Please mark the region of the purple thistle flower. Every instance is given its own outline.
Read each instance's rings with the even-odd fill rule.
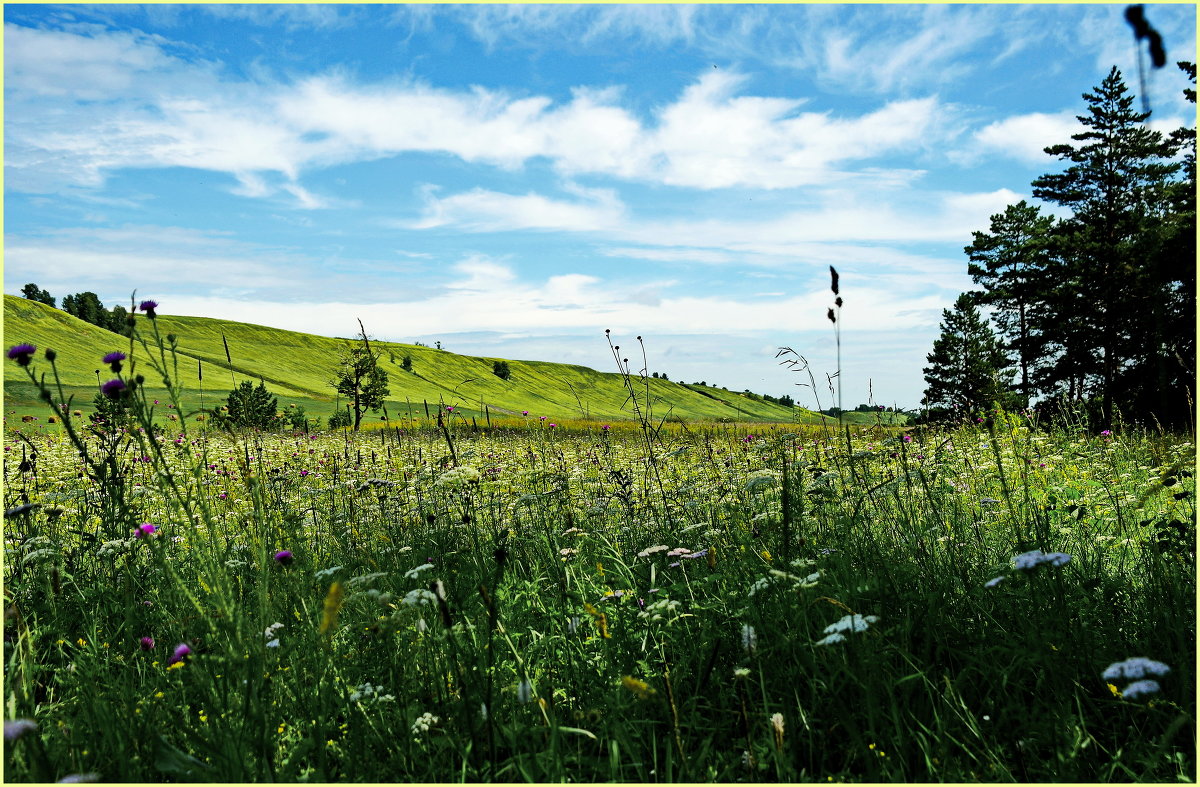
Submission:
[[[294,559],[293,553],[289,550],[280,550],[274,554],[274,560],[281,565],[289,565]]]
[[[148,651],[153,650],[155,646],[155,641],[153,637],[145,636],[140,638],[139,642],[141,650]]]
[[[19,344],[12,347],[8,350],[8,358],[16,361],[20,366],[29,366],[32,354],[36,351],[36,346],[31,344]]]
[[[140,524],[136,529],[134,534],[136,538],[142,538],[151,535],[156,532],[158,528],[149,522]]]
[[[122,368],[122,362],[128,357],[122,352],[117,351],[106,354],[102,359],[102,361],[110,366],[111,370],[115,373],[119,373]]]
[[[124,395],[127,390],[127,384],[122,380],[118,378],[105,382],[101,387],[102,394],[111,399],[116,399]]]
[[[149,318],[154,319],[156,316],[155,311],[159,305],[156,301],[150,300],[144,300],[139,304],[138,309],[143,310]]]
[[[8,743],[14,742],[26,734],[36,730],[38,726],[36,722],[28,719],[16,719],[4,721],[4,740]]]
[[[903,442],[908,443],[912,441],[912,437],[909,435],[905,434],[902,438]]]
[[[610,425],[606,424],[604,424],[601,428],[603,429],[601,430],[607,431],[611,429]]]
[[[173,654],[167,662],[169,666],[179,662],[192,653],[191,648],[185,643],[181,643],[174,650]]]
[[[529,411],[527,410],[523,410],[522,413],[523,416],[527,416],[529,415]]]

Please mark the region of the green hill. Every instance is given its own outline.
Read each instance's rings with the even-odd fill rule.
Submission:
[[[563,419],[629,419],[635,417],[620,375],[574,365],[468,356],[417,345],[371,341],[389,375],[388,415],[425,415],[425,406],[451,405],[468,417],[530,414]],[[339,357],[350,341],[212,318],[160,315],[156,322],[160,333],[177,337],[176,370],[170,371],[186,389],[185,411],[220,405],[230,390],[241,381],[262,379],[283,407],[293,403],[303,406],[309,416],[328,417],[334,410],[336,393],[332,385]],[[54,348],[62,384],[74,398],[73,407],[88,411],[99,381],[112,376],[99,359],[113,350],[129,351],[128,340],[40,303],[5,294],[4,327],[5,347],[25,342],[37,345],[36,368],[50,372],[40,350]],[[651,378],[648,383],[655,417],[695,421],[826,422],[828,417],[799,408],[787,408],[736,392]],[[9,361],[4,371],[5,409],[11,415],[46,414],[22,368]],[[131,354],[150,391],[163,391],[161,375],[152,370],[140,345]],[[505,381],[493,374],[493,361],[506,360],[512,375]],[[412,372],[400,368],[405,355],[412,359]],[[232,367],[227,363],[222,336],[228,343]],[[150,323],[139,317],[141,330],[149,330]],[[637,382],[639,396],[645,391],[642,380]]]

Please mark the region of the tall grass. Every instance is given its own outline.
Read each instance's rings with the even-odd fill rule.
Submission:
[[[41,434],[6,433],[6,778],[49,782],[74,774],[123,781],[1192,781],[1195,777],[1194,445],[1186,438],[1134,431],[1098,437],[1000,412],[978,427],[904,433],[862,426],[837,434],[798,426],[750,432],[735,426],[561,424],[527,416],[486,430],[456,419],[360,434],[197,433],[186,421],[158,430],[154,405],[132,385],[132,425]],[[169,344],[144,318],[125,379],[173,376]],[[1139,655],[1169,666],[1156,691],[1139,695],[1132,679],[1103,677],[1111,665]],[[26,368],[60,410],[40,357]],[[1067,555],[1034,566],[1033,552]]]

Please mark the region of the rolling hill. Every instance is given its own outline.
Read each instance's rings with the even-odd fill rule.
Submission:
[[[617,420],[635,418],[621,376],[575,365],[469,356],[417,345],[371,341],[389,377],[388,411],[391,416],[424,415],[426,406],[451,405],[467,417],[530,414],[560,418]],[[168,373],[185,387],[185,411],[219,406],[230,390],[243,380],[263,381],[283,407],[294,403],[323,420],[335,410],[337,394],[332,385],[339,357],[352,341],[211,318],[163,315],[155,323],[162,336],[176,336],[176,356],[167,355]],[[34,366],[50,375],[41,350],[52,347],[57,353],[57,368],[66,393],[74,395],[73,406],[88,411],[99,381],[112,376],[99,359],[115,349],[130,353],[129,341],[44,304],[5,294],[4,327],[5,347],[26,341],[40,348]],[[743,393],[652,378],[647,383],[656,416],[690,421],[825,422],[828,417],[799,408],[786,408]],[[13,415],[45,413],[22,368],[9,361],[4,372],[5,410]],[[138,345],[131,354],[150,391],[163,391],[162,374],[152,368],[145,349]],[[512,375],[506,381],[493,374],[493,361],[506,360]],[[411,358],[412,372],[400,368],[405,355]],[[141,330],[150,330],[153,324],[139,317]],[[223,336],[229,347],[231,364],[226,361]]]

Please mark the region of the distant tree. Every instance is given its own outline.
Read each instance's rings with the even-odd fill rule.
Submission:
[[[506,361],[494,361],[493,366],[493,374],[503,380],[509,380],[511,376],[511,372],[509,366]]]
[[[664,372],[660,374],[660,378],[664,380],[669,380],[669,379],[668,375]]]
[[[308,432],[309,422],[303,407],[293,403],[288,406],[284,413],[285,418],[292,429]]]
[[[656,371],[652,373],[652,378],[657,379],[658,379],[659,375]]]
[[[55,300],[46,290],[38,288],[37,284],[29,283],[22,288],[22,293],[24,298],[55,307]]]
[[[250,428],[264,430],[273,429],[277,424],[277,398],[269,393],[264,383],[261,379],[256,388],[250,381],[244,381],[228,395],[225,408],[214,413],[214,419],[225,425],[236,428]]]
[[[1140,398],[1157,398],[1163,384],[1171,339],[1165,330],[1177,322],[1170,311],[1180,305],[1164,296],[1165,291],[1180,290],[1180,277],[1194,279],[1194,257],[1190,275],[1164,263],[1175,243],[1170,230],[1173,211],[1171,183],[1182,165],[1174,159],[1178,146],[1144,124],[1150,114],[1137,112],[1119,71],[1115,66],[1094,92],[1084,94],[1089,112],[1077,117],[1085,131],[1071,136],[1078,144],[1060,144],[1046,148],[1046,152],[1068,163],[1067,169],[1034,180],[1033,197],[1070,209],[1072,215],[1057,224],[1058,264],[1053,274],[1056,285],[1050,311],[1042,315],[1043,331],[1062,348],[1055,363],[1049,366],[1042,387],[1065,383],[1076,398],[1099,397],[1101,424],[1110,425],[1117,408],[1131,414]]]
[[[387,372],[378,366],[379,355],[371,350],[367,336],[364,331],[361,335],[361,343],[344,349],[340,358],[335,380],[331,382],[338,392],[350,398],[353,430],[359,431],[363,414],[366,410],[377,411],[383,406],[385,398],[389,392]]]
[[[122,306],[116,304],[109,313],[108,324],[107,329],[113,332],[125,336],[131,335],[133,326],[129,322],[129,315],[126,309]]]
[[[924,402],[931,411],[948,413],[956,408],[963,414],[988,407],[997,402],[1010,406],[1012,402],[1009,384],[1013,373],[1007,370],[1011,364],[989,325],[981,316],[971,295],[964,293],[956,300],[953,310],[944,310],[940,335],[927,359],[930,365],[923,370],[927,387]]]
[[[327,426],[331,429],[338,429],[350,427],[353,421],[350,411],[348,409],[344,410],[339,410],[329,417]]]
[[[89,291],[65,296],[62,301],[62,310],[75,317],[91,324],[108,329],[110,324],[109,316],[97,295]]]
[[[440,350],[442,349],[442,345],[440,341],[435,341],[435,345],[436,349]]]
[[[1009,205],[1003,213],[991,216],[990,232],[973,232],[974,242],[964,249],[970,260],[968,272],[976,283],[985,289],[975,294],[979,303],[993,307],[992,317],[1006,342],[1004,349],[1015,352],[1020,375],[1019,389],[1027,403],[1034,394],[1030,371],[1046,353],[1045,322],[1038,318],[1050,311],[1044,295],[1056,290],[1051,244],[1055,218],[1040,215],[1039,208],[1022,201],[1014,205]]]
[[[794,399],[790,395],[784,394],[778,398],[777,403],[782,406],[790,408],[794,407]]]
[[[413,370],[413,365],[411,356],[406,353],[403,357],[400,365],[401,365],[402,370],[410,372]]]

